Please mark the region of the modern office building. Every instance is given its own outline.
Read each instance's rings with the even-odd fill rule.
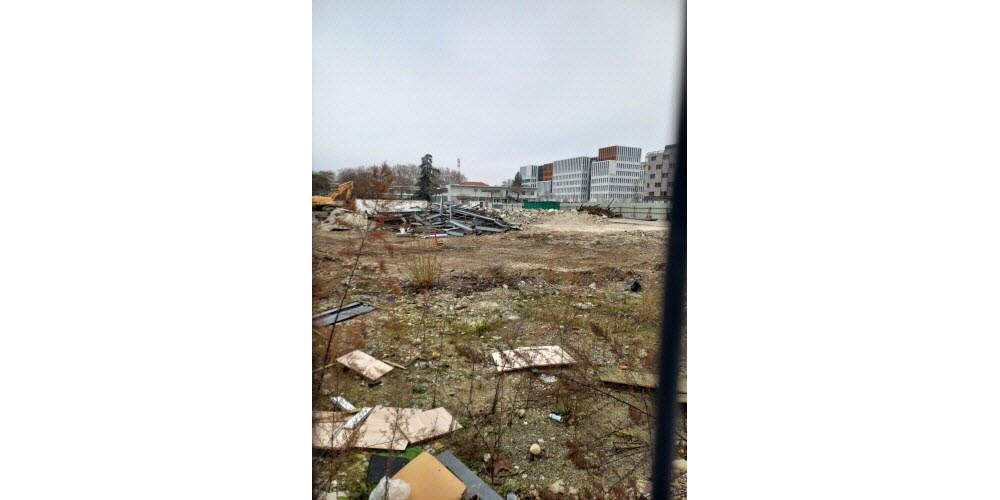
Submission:
[[[675,165],[677,150],[677,145],[667,145],[664,150],[647,153],[644,161],[643,200],[648,201],[668,201],[671,197],[671,191],[676,173]]]
[[[641,148],[625,146],[610,146],[599,149],[597,157],[581,156],[560,160],[540,165],[532,165],[520,167],[520,172],[524,186],[536,188],[538,198],[543,199],[568,202],[611,201],[640,201],[643,196],[643,179],[645,175],[642,161]]]
[[[522,178],[522,185],[525,187],[536,187],[536,183],[542,179],[542,165],[529,165],[520,167],[519,171]]]
[[[552,194],[556,201],[565,201],[570,202],[589,201],[589,187],[591,163],[596,159],[588,156],[581,156],[553,162]]]
[[[643,195],[642,190],[644,171],[641,159],[641,149],[636,147],[616,146],[600,148],[597,160],[592,163],[590,177],[590,186],[589,201],[640,201]]]

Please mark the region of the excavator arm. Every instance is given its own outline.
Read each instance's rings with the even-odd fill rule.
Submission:
[[[340,206],[353,210],[354,206],[354,200],[353,196],[354,182],[349,181],[338,186],[329,196],[313,196],[313,209],[329,209],[333,207]],[[338,203],[338,198],[342,198],[344,200]]]

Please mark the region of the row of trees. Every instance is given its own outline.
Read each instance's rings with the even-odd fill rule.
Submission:
[[[341,183],[353,181],[355,198],[373,198],[386,194],[404,197],[404,192],[412,192],[414,187],[418,188],[416,198],[429,200],[431,195],[445,192],[447,184],[458,184],[467,180],[465,176],[455,169],[433,167],[432,156],[428,154],[421,159],[421,164],[398,164],[390,166],[387,162],[377,165],[342,168],[336,171],[324,170],[313,172],[313,195],[325,195]]]

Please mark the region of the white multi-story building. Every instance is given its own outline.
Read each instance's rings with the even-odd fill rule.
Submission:
[[[535,188],[538,181],[541,180],[542,174],[542,165],[529,165],[520,167],[519,171],[522,179],[522,186]]]
[[[536,187],[539,199],[547,199],[568,202],[609,201],[640,201],[643,195],[642,189],[645,171],[641,155],[641,147],[610,146],[599,149],[597,157],[582,156],[556,161],[550,164],[526,166],[519,168],[524,186]]]
[[[550,180],[546,181],[537,181],[537,196],[539,200],[550,200],[554,198],[552,194],[552,187],[553,181]]]
[[[589,187],[591,164],[595,158],[585,156],[553,161],[552,195],[555,200],[568,202],[579,201],[587,201],[589,197]]]
[[[645,170],[641,158],[641,149],[636,147],[616,146],[612,146],[599,149],[599,157],[592,163],[590,175],[590,186],[589,201],[640,201],[642,197],[642,187]]]

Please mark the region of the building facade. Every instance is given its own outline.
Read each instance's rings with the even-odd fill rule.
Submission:
[[[644,169],[644,176],[643,201],[665,201],[670,200],[673,185],[676,174],[675,164],[677,152],[677,145],[667,145],[663,151],[654,151],[647,154],[643,163]]]
[[[537,182],[542,180],[542,165],[529,165],[520,167],[519,171],[522,179],[522,185],[525,187],[530,187],[534,188],[537,187]]]
[[[554,200],[570,202],[575,201],[589,201],[590,178],[591,164],[596,159],[588,156],[581,156],[553,162],[552,194]]]
[[[483,183],[473,182],[474,183],[452,184],[448,185],[443,201],[460,203],[473,202],[500,202],[532,200],[537,199],[536,189],[532,187],[524,187],[517,189],[511,186],[489,186]]]
[[[642,164],[641,149],[636,147],[616,146],[610,146],[599,150],[598,159],[592,163],[590,177],[590,186],[589,201],[640,201],[643,195],[642,190],[643,177],[645,172]]]

